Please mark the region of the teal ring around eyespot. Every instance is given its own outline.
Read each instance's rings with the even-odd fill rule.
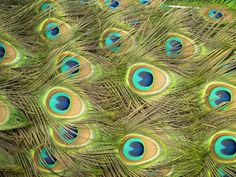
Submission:
[[[64,110],[60,110],[57,108],[56,107],[57,102],[58,104],[57,98],[60,96],[64,96],[68,98],[70,101],[71,99],[70,95],[67,94],[63,92],[58,92],[54,94],[53,94],[50,99],[49,102],[49,106],[54,113],[63,114],[64,114],[70,109],[70,105],[68,109]]]
[[[79,132],[78,133],[76,138],[75,139],[71,139],[71,140],[66,137],[64,133],[67,132],[64,130],[66,129],[60,126],[58,132],[59,130],[59,137],[66,143],[71,144],[77,140],[78,138],[78,136]],[[79,131],[79,128],[78,130]]]
[[[208,16],[212,18],[215,14],[216,13],[213,13],[218,11],[214,9],[212,9],[208,12]]]
[[[144,154],[140,156],[136,157],[130,155],[129,153],[132,149],[132,147],[130,147],[130,144],[134,142],[139,142],[143,144],[144,146],[144,142],[139,138],[132,138],[128,140],[127,140],[124,145],[123,147],[123,151],[122,149],[125,158],[129,160],[134,161],[141,160],[144,156]]]
[[[222,136],[218,138],[215,142],[214,146],[214,150],[217,156],[222,159],[228,159],[226,160],[236,158],[236,153],[232,155],[224,155],[222,152],[221,154],[221,150],[225,147],[220,143],[225,139],[233,139],[236,143],[236,137],[232,136]]]
[[[140,3],[144,5],[145,5],[151,2],[151,0],[139,0]]]
[[[174,40],[178,41],[179,42],[183,45],[183,42],[180,38],[176,37],[172,37],[168,39],[167,40],[165,44],[166,54],[168,56],[172,56],[177,54],[173,54],[171,51],[171,49],[174,47],[170,45],[170,42]]]
[[[46,2],[42,4],[40,8],[40,11],[44,11],[50,8],[53,8],[53,3],[49,2]]]
[[[48,168],[52,168],[56,166],[56,163],[52,164],[48,164],[43,161],[43,159],[47,158],[47,154],[46,156],[47,152],[47,150],[48,149],[44,148],[40,150],[40,159],[38,161],[41,166]]]
[[[143,80],[142,79],[139,75],[140,73],[141,72],[147,72],[153,75],[154,77],[153,71],[151,69],[147,68],[139,68],[135,70],[132,77],[132,82],[135,88],[142,91],[147,91],[151,89],[153,85],[153,83],[149,86],[142,86],[138,83]]]
[[[215,108],[219,106],[215,103],[215,100],[219,97],[216,97],[216,92],[220,90],[223,90],[229,92],[232,97],[232,92],[230,91],[231,90],[225,87],[217,87],[213,89],[212,89],[208,98],[208,101],[211,107]],[[221,109],[225,110],[228,109],[228,106],[227,106]]]
[[[46,38],[50,40],[54,40],[58,38],[59,36],[57,35],[60,35],[60,27],[61,29],[60,25],[57,24],[53,22],[51,22],[48,24],[47,25],[45,29],[45,32]],[[54,36],[51,34],[51,30],[54,28],[58,28],[59,30],[59,34]]]
[[[2,47],[5,51],[6,52],[6,46],[4,44],[0,43],[0,47]],[[0,62],[3,61],[4,57],[5,57],[6,53],[5,53],[3,57],[0,57]]]
[[[117,47],[115,46],[113,41],[111,39],[112,37],[116,37],[121,38],[121,34],[118,32],[114,33],[112,32],[110,33],[109,33],[105,39],[105,45],[110,51],[115,52],[119,52],[119,51],[121,47]],[[113,46],[115,47],[110,47]]]
[[[76,58],[75,57],[67,56],[68,57],[64,57],[62,61],[62,64],[60,68],[61,73],[69,72],[67,71],[71,69],[72,68],[69,68],[66,64],[66,62],[70,61],[74,61],[75,62],[79,64],[77,65],[80,65],[80,61]],[[78,75],[80,72],[81,71],[76,72],[78,73],[70,74],[70,77],[74,77]]]

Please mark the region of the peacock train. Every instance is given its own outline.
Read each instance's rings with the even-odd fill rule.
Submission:
[[[0,177],[236,177],[236,0],[0,0]]]

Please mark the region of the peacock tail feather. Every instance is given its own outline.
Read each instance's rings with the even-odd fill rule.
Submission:
[[[230,0],[34,0],[2,0],[0,4],[0,167],[0,177],[53,177],[57,176],[74,177],[213,177],[236,177],[236,171],[236,71],[236,0]]]

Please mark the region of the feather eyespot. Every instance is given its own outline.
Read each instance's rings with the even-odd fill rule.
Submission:
[[[170,80],[169,75],[160,69],[156,67],[146,64],[135,64],[137,65],[133,65],[128,73],[128,82],[131,88],[131,89],[140,94],[147,94],[145,95],[152,94],[157,94],[163,91],[168,87]]]
[[[9,43],[5,41],[1,40],[0,41],[0,63],[4,65],[11,65],[16,63],[21,59],[21,55],[15,47]]]
[[[212,155],[214,159],[219,161],[223,163],[235,163],[236,161],[236,136],[235,132],[220,132],[222,133],[217,133],[212,139],[210,145],[210,150]]]
[[[9,117],[9,112],[8,108],[4,103],[0,101],[0,113],[1,111],[0,118],[0,125],[5,123],[8,119]]]
[[[47,94],[46,99],[46,108],[49,113],[56,117],[65,118],[69,118],[81,115],[84,112],[85,106],[82,100],[73,92],[67,89],[63,88],[54,88]]]
[[[42,24],[40,26],[40,30],[42,39],[49,42],[64,42],[68,40],[71,36],[72,35],[71,30],[69,25],[59,20],[52,18],[51,18],[42,22]]]
[[[236,89],[232,86],[228,84],[220,83],[214,83],[210,85],[209,85],[206,90],[205,93],[205,101],[207,105],[210,109],[217,108],[220,110],[231,110],[236,106],[234,102],[233,103],[234,97],[234,96],[236,93]]]
[[[223,18],[224,15],[223,14],[220,10],[213,9],[209,10],[208,15],[208,16],[214,20],[218,20],[222,18]]]
[[[183,59],[187,58],[191,56],[196,52],[196,48],[193,42],[188,38],[182,35],[175,33],[169,33],[165,41],[165,48],[166,56],[175,59]]]
[[[203,9],[204,11],[204,15],[206,19],[207,17],[207,19],[212,21],[212,22],[216,23],[224,21],[225,22],[229,22],[233,21],[234,17],[234,16],[230,10],[226,9],[223,8],[218,6],[219,7],[215,6],[209,6],[211,7],[207,7]]]
[[[42,12],[50,9],[52,9],[54,8],[54,2],[52,1],[46,1],[40,4],[39,12],[40,11]]]
[[[132,47],[133,41],[134,43],[133,38],[128,35],[128,32],[119,29],[111,28],[113,29],[106,30],[102,35],[100,45],[103,49],[110,53],[117,54],[122,54],[127,53],[127,52],[130,48],[131,45]]]
[[[181,55],[183,47],[183,42],[180,38],[176,37],[172,37],[168,39],[167,38],[166,45],[166,52],[167,56],[171,56],[175,57],[173,56],[179,57],[177,56]]]
[[[91,64],[84,58],[73,53],[66,52],[61,55],[60,56],[58,60],[59,70],[58,68],[58,73],[68,73],[69,75],[69,77],[73,78],[84,79],[88,77],[92,74],[93,70],[93,68]]]
[[[49,172],[51,171],[56,172],[62,171],[63,169],[62,165],[60,164],[55,156],[49,149],[42,146],[39,146],[34,153],[34,161],[38,169]]]
[[[92,134],[92,133],[88,125],[84,124],[79,124],[74,123],[76,124],[70,124],[61,126],[61,125],[57,127],[57,129],[53,131],[53,136],[56,142],[61,145],[64,146],[70,147],[81,146],[85,145],[90,141]]]
[[[145,163],[154,159],[158,156],[160,155],[161,147],[151,139],[145,136],[132,134],[131,135],[127,135],[122,141],[122,145],[120,149],[120,155],[121,159],[127,163],[135,165],[136,164],[141,164]]]

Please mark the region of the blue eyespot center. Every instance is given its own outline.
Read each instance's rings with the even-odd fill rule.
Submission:
[[[230,90],[228,88],[224,87],[214,87],[216,88],[212,89],[208,98],[209,102],[210,105],[214,108],[220,105],[225,104],[231,102],[232,98],[232,94]],[[228,107],[224,108],[227,109],[227,108]]]
[[[6,51],[5,47],[1,44],[0,45],[0,60],[3,59],[6,53]]]
[[[135,88],[142,91],[151,89],[152,86],[154,81],[154,76],[152,70],[148,68],[139,68],[135,70],[133,74],[132,81],[133,84]]]
[[[59,31],[59,27],[54,27],[56,28],[52,28],[51,31],[51,35],[55,36],[59,34],[60,30]]]
[[[70,99],[68,97],[64,96],[60,96],[57,98],[58,104],[56,104],[56,108],[60,109],[61,110],[67,110],[69,108],[70,104]]]
[[[107,48],[108,46],[109,50],[111,50],[113,52],[119,52],[120,49],[121,48],[119,43],[119,45],[115,45],[115,43],[117,43],[121,38],[121,34],[117,32],[118,33],[109,33],[105,40],[105,44]]]
[[[145,87],[148,87],[152,85],[153,83],[153,77],[152,73],[143,71],[144,72],[140,72],[139,75],[140,78],[144,78],[138,83],[141,85]]]
[[[223,17],[223,13],[220,11],[215,9],[211,9],[208,13],[208,16],[215,20],[217,20]]]
[[[109,8],[114,9],[115,9],[120,6],[120,4],[119,0],[105,0],[105,3]]]
[[[220,18],[224,16],[223,15],[221,12],[218,12],[215,16],[216,18]]]
[[[144,151],[144,145],[142,143],[138,142],[132,142],[130,145],[131,148],[132,146],[133,150],[131,151],[129,151],[129,153],[131,156],[138,157],[143,155]]]
[[[183,46],[182,46],[181,42],[180,42],[176,40],[174,40],[170,41],[170,43],[171,47],[172,45],[171,52],[176,52],[182,49]]]
[[[64,142],[69,143],[69,144],[75,142],[78,137],[79,130],[78,127],[72,126],[66,126],[64,127],[59,127],[60,136]]]
[[[127,158],[129,160],[133,161],[137,160],[141,160],[142,159],[144,155],[144,151],[145,147],[144,146],[144,142],[139,138],[132,138],[128,140],[127,140],[124,145],[123,149],[123,153],[126,159]]]
[[[56,165],[57,159],[49,152],[48,151],[46,148],[42,148],[44,149],[41,149],[40,154],[39,164],[40,164],[45,167],[48,168],[52,168]]]
[[[151,2],[151,0],[140,0],[141,5],[142,4],[146,4],[145,5]]]
[[[222,144],[225,148],[220,151],[225,155],[232,155],[236,153],[236,142],[234,140],[230,139],[226,139],[222,141]]]
[[[166,46],[165,44],[166,50],[166,52],[167,56],[176,57],[180,55],[182,51],[183,47],[183,42],[180,38],[176,37],[173,37],[169,38],[166,42]]]
[[[63,92],[58,92],[54,94],[53,94],[49,101],[49,105],[52,111],[59,114],[63,114],[67,112],[69,109],[71,102],[70,96],[67,94]]]
[[[53,40],[58,38],[60,35],[60,25],[57,24],[53,22],[50,22],[46,27],[45,32],[45,36],[46,34],[47,39]]]
[[[71,67],[69,68],[74,68],[74,67],[79,65],[79,63],[74,61],[69,61],[65,64],[67,64],[67,66]],[[79,69],[78,69],[74,71],[73,70],[72,74],[78,73],[79,71]]]
[[[222,103],[231,101],[231,95],[228,91],[220,90],[216,92],[216,95],[222,99],[219,99],[214,102],[218,105]]]
[[[79,65],[80,67],[80,63],[78,59],[74,57],[65,57],[62,62],[63,63],[60,69],[61,72],[64,73],[70,70],[73,70],[71,74],[70,72],[70,76],[74,76],[78,74],[80,72]]]

